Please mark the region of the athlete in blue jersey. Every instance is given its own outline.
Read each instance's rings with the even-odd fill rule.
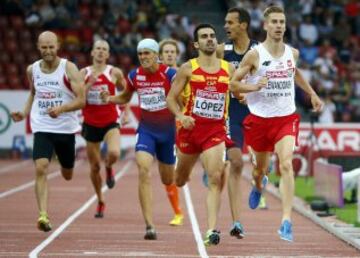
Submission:
[[[150,168],[154,160],[154,156],[158,160],[160,176],[163,184],[169,186],[173,185],[177,189],[174,183],[174,172],[175,156],[174,152],[175,136],[175,117],[167,108],[166,97],[170,89],[172,81],[176,74],[176,70],[162,64],[157,64],[159,49],[159,45],[154,39],[144,39],[138,43],[137,50],[138,56],[141,66],[133,70],[128,74],[127,81],[127,87],[120,95],[114,96],[110,96],[105,92],[102,93],[102,97],[105,102],[120,104],[129,102],[135,90],[139,97],[139,103],[141,110],[141,117],[137,133],[137,142],[135,147],[136,155],[136,161],[139,172],[139,197],[142,211],[146,226],[146,232],[144,238],[150,240],[155,240],[157,237],[153,222],[152,211],[152,196]]]
[[[235,144],[227,148],[227,155],[230,162],[230,171],[228,181],[228,192],[233,223],[230,234],[240,239],[244,237],[244,229],[240,222],[240,205],[241,197],[240,184],[243,165],[242,152],[244,141],[244,137],[242,123],[246,116],[249,114],[249,110],[245,102],[245,97],[240,95],[236,97],[232,95],[230,99],[228,124],[229,136],[234,143]],[[250,23],[250,15],[244,8],[230,8],[226,14],[224,27],[226,31],[229,41],[221,45],[220,46],[217,51],[218,56],[221,57],[230,62],[237,68],[242,60],[243,56],[255,45],[257,44],[257,41],[250,39],[248,34],[248,30]]]

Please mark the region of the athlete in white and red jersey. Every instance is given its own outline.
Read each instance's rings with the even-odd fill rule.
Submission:
[[[119,110],[115,104],[107,104],[103,103],[100,97],[100,92],[106,90],[112,95],[115,95],[116,91],[116,86],[114,82],[113,76],[113,72],[114,68],[112,65],[105,65],[105,67],[100,67],[104,69],[100,74],[96,76],[93,66],[89,66],[85,68],[85,83],[90,86],[87,90],[87,99],[85,108],[83,109],[84,123],[97,127],[104,127],[112,123],[116,123],[119,117]],[[89,82],[94,79],[92,78],[96,78],[95,82],[91,83]]]
[[[175,132],[175,119],[173,115],[167,108],[166,101],[166,97],[170,89],[172,80],[175,76],[176,70],[167,66],[157,63],[158,59],[159,45],[154,39],[144,39],[138,43],[137,50],[138,56],[141,66],[131,71],[127,77],[127,88],[119,95],[109,97],[109,93],[105,90],[102,94],[103,99],[107,102],[121,104],[129,102],[134,92],[138,94],[141,111],[141,117],[137,133],[137,142],[135,147],[136,155],[136,161],[139,172],[139,197],[146,226],[146,232],[144,238],[149,240],[153,240],[157,238],[152,216],[152,200],[151,177],[150,169],[155,157],[158,161],[160,175],[163,184],[173,187],[177,197],[177,190],[174,184],[174,170],[175,158],[174,154]]]
[[[72,179],[75,157],[75,133],[80,130],[80,125],[76,111],[84,107],[85,101],[83,81],[76,65],[65,59],[60,58],[57,54],[59,47],[59,42],[57,36],[52,32],[46,31],[39,34],[37,45],[42,58],[27,67],[27,75],[30,86],[30,94],[24,108],[24,111],[12,112],[12,117],[15,122],[20,121],[29,115],[31,110],[31,127],[34,134],[33,153],[33,158],[36,170],[35,183],[35,191],[39,212],[38,225],[38,229],[46,232],[51,230],[51,225],[47,214],[48,206],[48,195],[47,172],[52,157],[55,151],[61,166],[61,172],[66,181]]]
[[[208,229],[204,241],[205,245],[215,245],[219,243],[220,239],[220,232],[216,230],[217,218],[220,205],[221,191],[223,187],[225,166],[223,158],[224,157],[226,136],[225,122],[227,109],[229,80],[234,68],[227,62],[217,58],[216,53],[217,42],[215,30],[213,26],[209,24],[199,24],[194,31],[194,46],[199,52],[199,56],[195,59],[190,60],[181,66],[167,98],[168,106],[180,122],[182,127],[178,130],[177,138],[178,156],[176,171],[176,185],[183,186],[188,180],[193,167],[201,153],[203,165],[207,172],[209,177],[209,183],[207,201],[208,221]],[[186,88],[188,88],[183,112],[181,111],[178,102],[178,98]]]
[[[275,6],[271,6],[264,11],[264,28],[268,34],[265,41],[246,54],[240,66],[236,71],[231,81],[231,89],[236,92],[248,92],[246,97],[250,112],[243,123],[245,130],[245,140],[253,149],[256,159],[256,165],[253,171],[253,176],[255,183],[249,197],[249,205],[253,210],[258,206],[261,196],[261,191],[267,180],[263,178],[269,165],[270,156],[273,151],[278,155],[281,176],[280,189],[283,210],[281,227],[278,232],[282,240],[293,241],[291,214],[294,191],[294,174],[292,166],[292,159],[299,128],[299,117],[295,112],[295,97],[294,82],[310,95],[314,111],[319,112],[324,105],[307,81],[305,81],[295,65],[299,55],[299,51],[283,43],[283,37],[285,30],[285,15],[282,8]],[[250,72],[250,76],[245,84],[241,81]]]
[[[101,91],[108,91],[111,95],[115,95],[117,85],[125,88],[125,80],[122,72],[120,69],[106,63],[110,55],[109,44],[103,40],[99,40],[94,43],[91,54],[93,61],[92,65],[82,69],[81,72],[85,79],[86,93],[86,105],[83,110],[84,120],[82,130],[82,136],[85,138],[88,158],[90,163],[90,173],[92,182],[98,199],[98,203],[95,216],[97,218],[102,218],[104,214],[105,204],[103,195],[101,191],[102,183],[102,179],[100,174],[101,162],[100,145],[103,140],[107,145],[107,154],[105,162],[106,176],[106,183],[110,189],[115,183],[112,165],[116,162],[120,155],[120,136],[118,120],[119,116],[119,112],[116,105],[103,102],[100,95]]]

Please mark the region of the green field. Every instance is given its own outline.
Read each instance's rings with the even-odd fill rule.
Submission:
[[[315,196],[314,191],[314,181],[312,177],[297,177],[295,181],[295,195],[309,203],[314,200],[319,199],[319,198]],[[347,223],[353,224],[356,226],[360,227],[360,225],[357,221],[357,203],[346,203],[343,208],[330,208],[330,212],[335,214],[338,219]],[[279,177],[272,173],[268,176],[271,182],[276,183],[279,181]],[[351,191],[345,193],[345,199],[350,201]]]

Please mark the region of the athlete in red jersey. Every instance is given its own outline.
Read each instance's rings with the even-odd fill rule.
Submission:
[[[168,107],[175,114],[177,119],[181,122],[181,127],[178,131],[177,137],[178,159],[176,170],[176,184],[181,187],[187,182],[192,169],[200,154],[202,155],[202,163],[209,176],[209,183],[207,200],[208,222],[208,230],[204,242],[207,245],[215,245],[219,243],[220,239],[220,232],[216,230],[217,217],[220,205],[221,193],[224,180],[224,169],[225,165],[224,160],[226,133],[225,122],[227,111],[229,78],[234,69],[229,63],[216,57],[216,51],[217,43],[215,30],[211,24],[201,24],[196,27],[194,34],[194,46],[199,52],[198,58],[189,61],[182,65],[178,71],[174,82],[167,98]],[[180,109],[177,101],[180,95],[185,90],[189,93],[184,103],[184,114]]]
[[[118,107],[114,104],[104,103],[100,96],[100,92],[105,90],[110,92],[111,96],[116,94],[116,85],[126,86],[123,74],[121,70],[106,63],[110,55],[109,48],[109,44],[103,40],[99,40],[94,43],[91,55],[93,59],[93,64],[81,70],[82,75],[85,77],[87,99],[85,108],[83,110],[84,121],[81,135],[85,138],[88,158],[90,163],[91,175],[91,179],[98,199],[98,203],[95,218],[103,218],[105,208],[104,199],[101,191],[102,181],[100,173],[101,163],[100,145],[103,140],[107,145],[107,155],[105,163],[106,173],[106,182],[109,188],[113,187],[115,183],[112,166],[117,160],[120,154],[120,136],[118,120],[119,116]]]

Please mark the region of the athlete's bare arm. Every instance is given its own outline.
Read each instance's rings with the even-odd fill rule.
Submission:
[[[253,72],[257,70],[257,66],[259,58],[258,53],[256,50],[250,50],[244,57],[242,61],[232,77],[230,84],[230,90],[236,94],[239,93],[245,93],[257,91],[261,90],[264,86],[265,88],[267,84],[267,79],[266,77],[262,77],[255,85],[242,82],[246,75]]]
[[[30,114],[31,109],[35,94],[35,89],[33,84],[32,73],[32,65],[29,65],[27,68],[26,73],[30,88],[30,93],[27,100],[25,105],[23,111],[16,111],[11,113],[11,116],[14,122],[17,122],[22,120]]]
[[[195,120],[192,117],[183,115],[178,104],[178,99],[185,86],[188,82],[191,76],[192,71],[190,62],[189,61],[181,65],[181,66],[177,72],[174,82],[173,82],[170,90],[167,97],[167,105],[169,109],[176,117],[181,123],[183,127],[187,129],[191,129],[195,124]]]
[[[118,86],[123,89],[126,89],[126,81],[123,73],[122,70],[116,67],[114,67],[112,73],[113,77],[115,78],[116,82],[115,81],[116,86]],[[130,103],[126,103],[124,108],[121,114],[121,124],[124,125],[130,122]]]
[[[84,80],[75,64],[67,60],[66,65],[66,73],[71,86],[71,88],[75,96],[75,99],[69,103],[60,106],[49,108],[48,111],[49,115],[53,118],[54,118],[58,117],[61,113],[74,111],[80,109],[84,107],[86,103],[84,84]]]
[[[110,96],[110,93],[107,91],[102,91],[100,94],[101,98],[104,103],[123,104],[124,104],[128,103],[131,99],[133,95],[133,91],[132,91],[126,86],[123,91],[119,94],[115,96]]]
[[[306,81],[302,74],[300,70],[296,67],[295,70],[295,83],[304,91],[310,96],[313,109],[314,112],[320,112],[322,109],[324,104],[323,103],[311,86],[308,81]],[[292,48],[292,50],[293,54],[296,64],[299,57],[299,51],[296,49]]]
[[[120,86],[123,89],[127,88],[126,87],[126,81],[123,73],[122,70],[116,67],[115,66],[112,70],[112,75],[115,80],[115,84],[116,86]]]
[[[91,73],[87,79],[87,82],[85,82],[86,73],[86,69],[84,68],[83,67],[80,71],[81,78],[84,80],[85,86],[85,93],[89,90],[92,85],[96,82],[97,78],[92,74]]]

